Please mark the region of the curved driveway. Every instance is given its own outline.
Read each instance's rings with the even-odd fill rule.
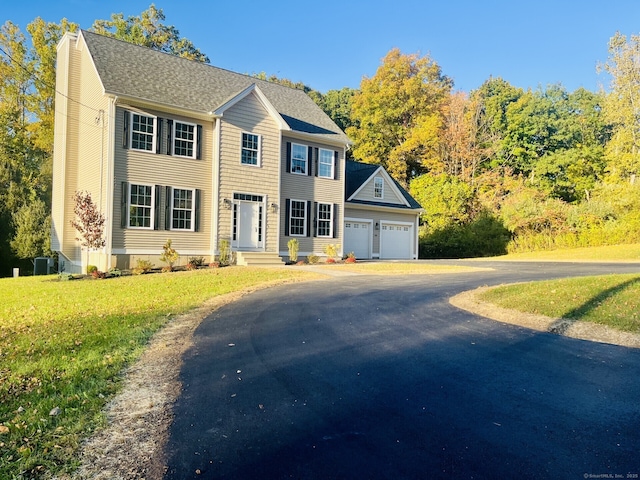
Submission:
[[[176,405],[167,450],[167,479],[208,478],[250,479],[553,478],[637,478],[640,473],[640,351],[542,333],[485,319],[452,307],[447,298],[478,286],[564,276],[640,271],[639,264],[571,264],[443,261],[495,268],[492,272],[402,276],[352,276],[278,287],[254,293],[216,311],[196,330],[194,347],[185,355],[181,378],[184,389]]]

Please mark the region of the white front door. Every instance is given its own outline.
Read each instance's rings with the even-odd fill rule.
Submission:
[[[261,204],[256,202],[240,201],[238,207],[239,212],[238,233],[238,247],[242,249],[255,249],[259,248],[261,240],[260,223],[260,216]]]

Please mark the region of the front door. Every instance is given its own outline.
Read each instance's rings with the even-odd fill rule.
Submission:
[[[239,214],[238,231],[238,247],[241,249],[258,249],[261,245],[262,235],[260,230],[262,226],[261,217],[262,203],[246,201],[240,201],[237,205]]]

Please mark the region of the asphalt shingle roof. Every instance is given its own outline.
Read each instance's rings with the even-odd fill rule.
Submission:
[[[352,161],[346,161],[346,177],[345,186],[346,194],[345,198],[347,199],[352,195],[377,171],[380,166]],[[422,209],[421,205],[392,177],[391,178],[398,189],[409,204],[411,209]],[[391,204],[383,202],[352,200],[349,203],[357,203],[381,206],[392,206],[398,208],[408,208],[395,204]]]
[[[197,112],[207,113],[216,109],[251,85],[256,84],[292,130],[307,133],[332,142],[349,143],[348,137],[340,129],[313,101],[307,94],[302,91],[198,62],[189,60],[83,30],[82,33],[106,93],[138,99],[154,103]]]

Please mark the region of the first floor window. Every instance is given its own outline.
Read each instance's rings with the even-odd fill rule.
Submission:
[[[172,191],[172,202],[171,215],[172,219],[171,228],[174,230],[187,230],[192,231],[194,228],[194,190],[173,188]]]
[[[322,203],[318,203],[317,218],[317,237],[332,237],[332,227],[333,223],[332,219],[333,215],[333,204]]]
[[[153,186],[145,185],[131,184],[129,195],[129,217],[128,226],[135,228],[153,228],[152,218],[154,205],[154,195]]]
[[[259,165],[259,147],[260,143],[258,135],[247,133],[242,133],[242,140],[241,163],[248,165]]]
[[[131,148],[136,150],[151,151],[155,151],[155,118],[153,117],[131,112]]]
[[[297,144],[292,144],[291,167],[291,172],[296,173],[307,175],[307,153],[308,151],[306,146]]]
[[[290,205],[289,234],[292,236],[306,236],[306,201],[291,200]]]
[[[375,177],[374,180],[374,197],[379,199],[383,199],[383,190],[384,186],[383,179],[380,177]]]
[[[329,150],[321,149],[319,150],[318,171],[318,176],[325,178],[334,178],[333,166],[334,168],[334,152]]]
[[[194,158],[195,156],[196,125],[177,121],[173,121],[174,132],[173,153],[176,156],[180,156]]]

